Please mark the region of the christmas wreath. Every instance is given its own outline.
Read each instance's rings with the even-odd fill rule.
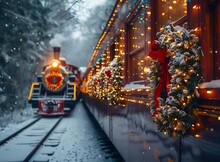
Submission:
[[[196,118],[195,109],[198,96],[198,88],[202,81],[202,69],[201,67],[202,51],[200,46],[198,46],[199,38],[195,35],[193,30],[190,31],[183,27],[178,26],[168,25],[161,33],[160,37],[152,43],[151,49],[148,55],[151,57],[150,66],[150,71],[149,75],[150,85],[152,88],[150,94],[150,100],[151,110],[153,121],[157,124],[158,130],[173,137],[183,137],[186,133],[190,126],[195,122]]]
[[[62,74],[55,72],[51,72],[53,73],[49,73],[45,75],[45,81],[46,85],[50,90],[55,91],[59,90],[63,84],[64,78],[62,75]]]

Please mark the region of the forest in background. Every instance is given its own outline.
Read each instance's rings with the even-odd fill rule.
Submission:
[[[71,62],[69,63],[82,62],[76,66],[86,66],[89,58],[98,39],[112,10],[115,1],[107,2],[104,6],[98,6],[95,8],[88,11],[90,16],[86,21],[81,21],[78,16],[78,13],[85,2],[82,0],[29,0],[22,1],[18,0],[0,0],[0,69],[0,120],[12,119],[16,116],[22,116],[27,115],[27,98],[32,81],[35,81],[36,70],[40,68],[44,61],[48,59],[48,53],[53,49],[50,43],[54,38],[54,36],[58,33],[64,37],[68,35],[72,32],[83,31],[80,37],[84,37],[83,39],[76,37],[68,37],[61,44],[64,54]],[[65,50],[72,54],[70,55],[65,55]],[[78,53],[80,53],[80,57],[77,57]],[[87,43],[86,47],[83,46]]]

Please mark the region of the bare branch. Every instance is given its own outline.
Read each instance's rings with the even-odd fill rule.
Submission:
[[[75,4],[79,2],[80,1],[74,1],[69,8],[60,14],[56,15],[54,18],[55,19],[59,17],[67,14],[67,10],[68,12]]]

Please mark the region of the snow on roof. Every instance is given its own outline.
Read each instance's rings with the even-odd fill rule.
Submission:
[[[205,82],[199,87],[202,88],[220,88],[220,80],[213,80],[209,82]]]

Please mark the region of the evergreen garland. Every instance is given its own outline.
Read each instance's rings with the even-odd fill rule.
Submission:
[[[121,96],[122,80],[121,78],[122,74],[122,64],[120,59],[119,58],[115,58],[107,67],[102,67],[102,68],[98,73],[94,75],[90,81],[88,82],[89,88],[89,94],[101,100],[105,100],[107,101],[109,105],[117,105],[119,101]]]
[[[108,85],[110,85],[107,93],[107,98],[109,105],[117,105],[119,101],[122,94],[121,92],[122,84],[122,78],[121,80],[122,72],[122,65],[121,61],[118,57],[116,58],[110,63],[111,75],[109,79],[110,84]],[[106,83],[108,84],[107,81]]]

